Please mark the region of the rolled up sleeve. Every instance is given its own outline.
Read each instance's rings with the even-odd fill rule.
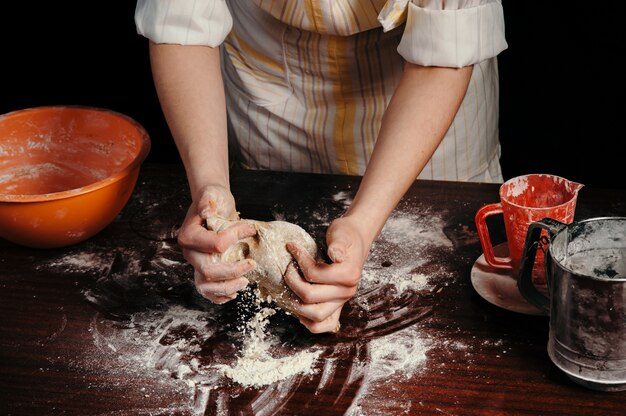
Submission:
[[[409,62],[425,66],[461,67],[477,63],[496,56],[508,47],[505,39],[504,18],[501,0],[450,0],[446,1],[428,0],[413,0],[409,2],[396,0],[396,3],[407,3],[405,28],[397,51]],[[389,28],[394,26],[389,23]]]
[[[224,0],[138,0],[135,11],[135,24],[138,33],[156,43],[165,43],[187,45],[201,45],[215,47],[221,44],[232,28],[232,18]]]

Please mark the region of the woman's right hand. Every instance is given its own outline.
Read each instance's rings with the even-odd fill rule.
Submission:
[[[205,225],[207,218],[216,215],[229,219],[238,219],[234,198],[227,188],[217,185],[209,185],[202,189],[198,197],[192,203],[178,234],[178,242],[182,248],[183,257],[194,267],[194,280],[197,291],[204,297],[214,303],[221,304],[233,299],[237,296],[237,292],[247,286],[248,281],[243,275],[253,269],[256,264],[252,259],[246,259],[232,263],[220,262],[220,255],[238,240],[255,235],[256,231],[253,225],[242,223],[228,228],[219,232],[208,230]]]

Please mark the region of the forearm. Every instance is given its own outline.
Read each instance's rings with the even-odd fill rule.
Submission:
[[[370,243],[375,239],[392,211],[429,160],[445,135],[451,124],[465,94],[472,72],[472,66],[459,69],[435,67],[424,67],[407,63],[403,75],[386,111],[375,147],[360,187],[351,206],[346,215],[355,219],[361,224],[366,224],[365,237]]]
[[[150,55],[154,82],[163,112],[186,170],[192,197],[195,201],[200,190],[209,184],[229,187],[227,126],[224,90],[220,69],[219,49],[202,46],[186,46],[166,44],[155,44],[150,42]]]

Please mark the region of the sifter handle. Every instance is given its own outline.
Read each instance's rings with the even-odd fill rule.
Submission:
[[[527,231],[517,282],[518,289],[525,299],[546,313],[550,313],[550,299],[539,291],[532,281],[532,272],[538,247],[542,246],[541,237],[541,233],[544,228],[548,231],[550,240],[562,229],[567,225],[551,218],[544,218],[530,224]],[[544,265],[548,290],[551,286],[551,277],[549,269],[550,259],[550,255],[546,252]]]

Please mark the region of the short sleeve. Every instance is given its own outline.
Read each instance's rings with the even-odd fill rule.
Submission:
[[[390,0],[396,7],[386,7],[391,13],[378,16],[384,29],[389,30],[399,24],[398,19],[406,20],[404,32],[397,51],[409,62],[425,66],[461,67],[477,63],[496,56],[508,47],[505,39],[504,18],[501,0],[449,0],[445,2],[440,0]],[[403,7],[405,14],[400,13]]]
[[[215,47],[221,44],[232,28],[232,18],[224,0],[138,0],[135,11],[135,25],[138,33],[156,43],[166,43],[186,45],[201,45]]]

